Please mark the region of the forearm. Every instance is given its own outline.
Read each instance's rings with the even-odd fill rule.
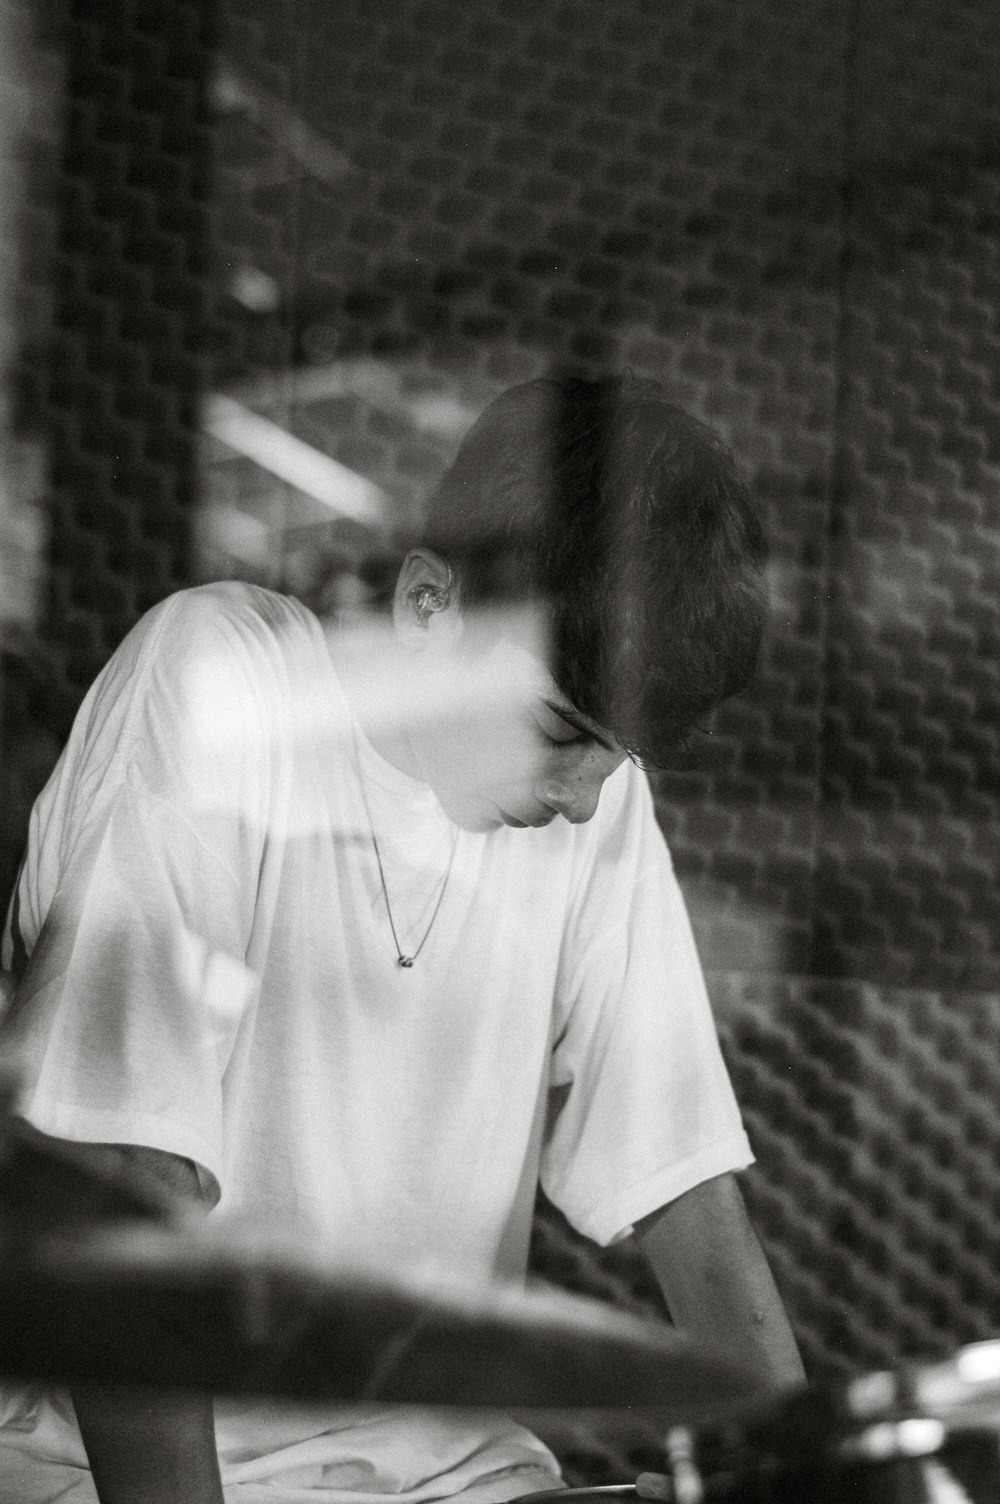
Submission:
[[[759,1374],[762,1386],[773,1390],[794,1387],[804,1383],[804,1372],[797,1345],[769,1266],[747,1214],[734,1176],[726,1175],[704,1183],[637,1226],[639,1238],[664,1293],[671,1316],[678,1328],[714,1344]]]
[[[79,1425],[100,1504],[221,1504],[223,1500],[215,1438],[212,1396],[107,1386],[78,1386],[72,1392]],[[180,1204],[194,1211],[201,1204],[197,1170],[188,1160],[146,1148],[121,1145],[83,1145],[80,1152],[99,1170],[115,1171],[135,1169],[152,1178]],[[157,1341],[155,1332],[149,1333],[151,1343]]]
[[[222,1504],[223,1498],[215,1441],[212,1397],[108,1388],[76,1388],[72,1397],[100,1504]]]

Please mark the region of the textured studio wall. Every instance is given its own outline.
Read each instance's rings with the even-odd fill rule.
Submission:
[[[49,446],[49,594],[28,646],[7,654],[5,870],[12,870],[27,798],[84,685],[139,610],[180,583],[221,574],[243,574],[327,603],[353,588],[372,536],[235,449],[220,393],[251,418],[275,423],[380,488],[389,532],[405,532],[472,415],[500,387],[560,362],[648,371],[729,439],[752,475],[773,543],[774,625],[753,691],[719,713],[683,768],[657,779],[658,806],[692,910],[725,1045],[760,1160],[747,1189],[816,1377],[947,1351],[1000,1326],[1000,902],[996,878],[1000,830],[1000,141],[997,134],[1000,21],[990,0],[740,0],[220,0],[220,4],[78,1],[35,45],[68,58],[62,152],[32,210],[55,319],[24,323],[21,426]],[[656,1303],[633,1250],[597,1257],[542,1208],[535,1257],[544,1271],[622,1302]]]

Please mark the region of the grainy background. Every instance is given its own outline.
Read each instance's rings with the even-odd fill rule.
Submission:
[[[2,880],[10,884],[28,807],[88,681],[137,615],[172,588],[233,573],[329,602],[346,588],[371,540],[199,430],[202,399],[220,390],[381,486],[396,530],[406,532],[472,415],[500,388],[559,362],[649,372],[731,442],[751,476],[772,539],[774,622],[754,689],[718,713],[682,770],[657,777],[658,808],[689,900],[727,1054],[759,1159],[747,1189],[815,1378],[944,1352],[1000,1327],[1000,884],[1000,332],[1000,18],[991,0],[408,0],[64,0],[61,11],[9,7],[35,69],[13,315],[18,334],[10,453],[22,456],[20,504],[45,513],[49,539],[35,617],[4,633]],[[541,1207],[534,1250],[541,1271],[626,1304],[656,1305],[646,1272],[630,1245],[599,1256]],[[569,1463],[572,1477],[629,1467],[635,1452]]]

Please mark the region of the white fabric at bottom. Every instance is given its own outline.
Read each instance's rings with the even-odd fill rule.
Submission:
[[[217,1401],[217,1435],[226,1504],[400,1504],[426,1504],[439,1499],[461,1499],[463,1504],[492,1504],[561,1485],[556,1464],[544,1443],[505,1417],[481,1415],[473,1429],[465,1417],[415,1407],[315,1409],[316,1433],[303,1439],[304,1407],[270,1403]],[[99,1504],[70,1401],[63,1390],[34,1390],[20,1416],[9,1416],[0,1437],[0,1499],[5,1504]],[[239,1440],[255,1432],[257,1455],[242,1455]],[[423,1476],[414,1474],[413,1459],[421,1457]]]

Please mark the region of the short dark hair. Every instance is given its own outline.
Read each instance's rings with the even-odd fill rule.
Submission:
[[[473,425],[431,499],[423,541],[450,561],[463,609],[536,601],[547,611],[555,654],[554,677],[573,704],[614,733],[631,754],[651,764],[667,764],[697,720],[744,685],[753,672],[766,613],[764,534],[732,455],[712,431],[667,400],[657,381],[628,375],[593,378],[570,375],[541,378],[509,389],[489,405]]]

